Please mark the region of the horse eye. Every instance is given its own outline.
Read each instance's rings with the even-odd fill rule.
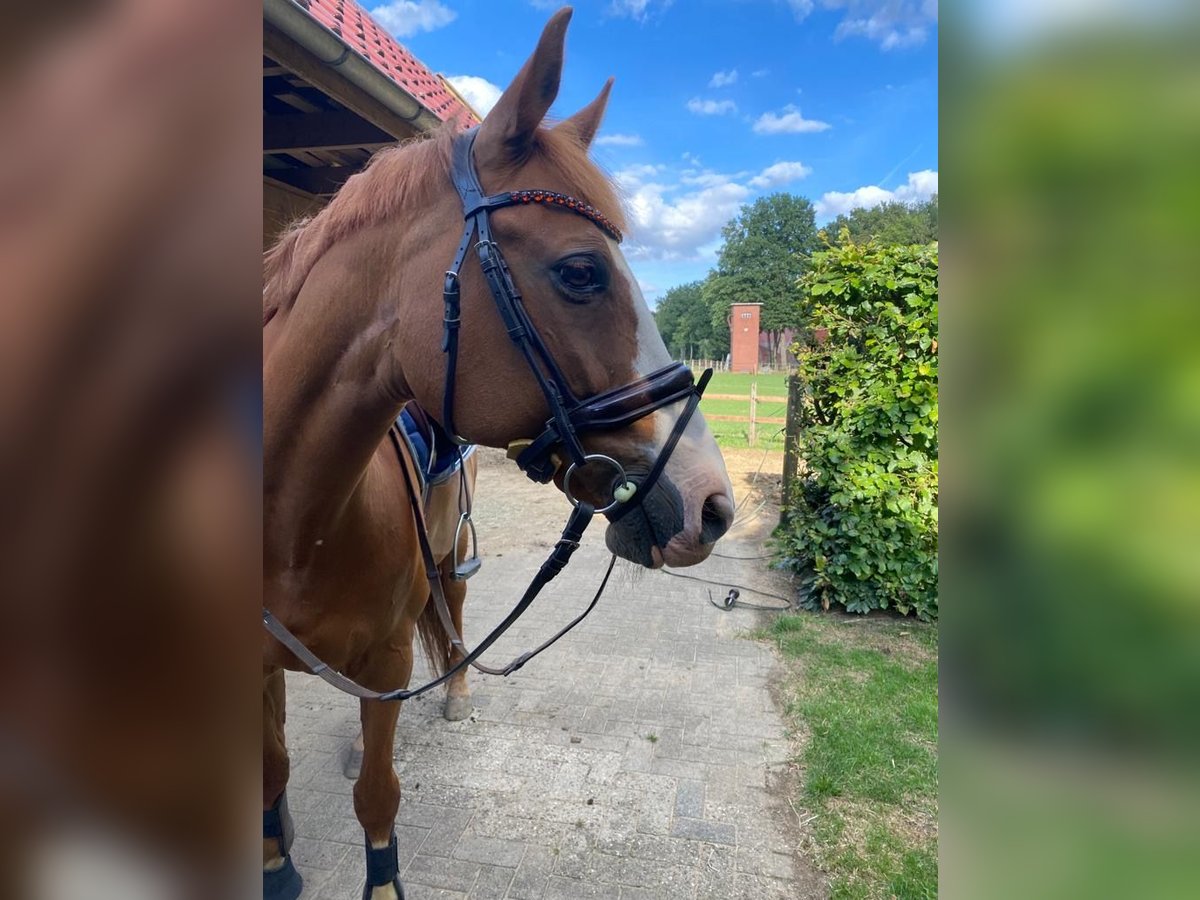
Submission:
[[[558,273],[562,282],[567,288],[578,291],[585,291],[594,290],[602,286],[596,264],[590,259],[583,257],[575,257],[565,261],[558,266]]]

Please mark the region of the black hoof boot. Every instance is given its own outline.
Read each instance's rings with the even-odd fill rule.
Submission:
[[[367,878],[362,900],[370,900],[374,888],[392,885],[396,891],[399,900],[405,900],[404,890],[398,876],[398,858],[397,839],[394,831],[386,848],[376,849],[372,847],[369,837],[366,842],[366,860]]]
[[[263,900],[297,900],[302,891],[303,881],[289,855],[284,860],[284,865],[278,870],[263,872]]]
[[[283,866],[276,870],[263,872],[263,900],[297,900],[302,890],[303,880],[293,864],[289,851],[294,837],[293,823],[288,811],[285,792],[281,794],[273,807],[263,812],[263,839],[276,839],[284,861]]]

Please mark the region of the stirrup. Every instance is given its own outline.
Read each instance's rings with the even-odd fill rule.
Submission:
[[[480,569],[482,562],[478,554],[477,536],[473,521],[469,512],[463,512],[461,516],[454,535],[452,556],[453,566],[450,577],[455,581],[467,580]],[[458,557],[460,539],[464,525],[469,529],[471,544],[471,557],[460,561]]]

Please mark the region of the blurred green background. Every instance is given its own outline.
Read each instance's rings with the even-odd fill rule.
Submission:
[[[1200,290],[1195,273],[1200,247],[1200,29],[1185,4],[970,5],[959,20],[942,24],[943,219],[942,400],[943,404],[942,595],[943,889],[949,897],[1192,897],[1200,884],[1199,782],[1195,770],[1200,704]]]

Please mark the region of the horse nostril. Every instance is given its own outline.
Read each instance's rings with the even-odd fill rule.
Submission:
[[[709,496],[704,503],[701,512],[700,544],[713,544],[726,533],[732,525],[734,512],[732,504],[727,496],[721,492]]]

